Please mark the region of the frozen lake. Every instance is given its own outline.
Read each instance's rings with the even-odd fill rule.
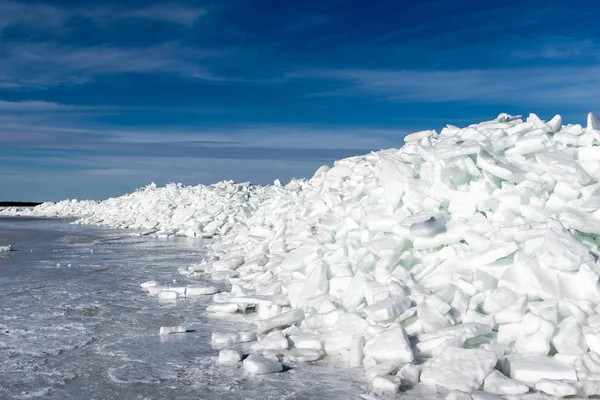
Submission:
[[[0,217],[0,246],[11,244],[15,251],[0,253],[0,399],[36,398],[57,399],[362,399],[368,392],[360,370],[350,371],[329,363],[293,366],[282,373],[256,378],[245,376],[241,368],[220,366],[217,361],[218,351],[211,348],[210,338],[213,331],[239,331],[243,321],[224,321],[208,319],[205,310],[211,298],[180,300],[176,303],[162,303],[141,290],[138,284],[151,278],[165,283],[177,280],[178,284],[203,283],[196,278],[186,278],[176,273],[177,268],[199,261],[202,255],[202,242],[196,239],[177,238],[165,240],[130,236],[132,232],[71,224],[66,220],[51,220]],[[194,332],[159,337],[160,326],[183,325]],[[431,397],[423,393],[420,398]]]

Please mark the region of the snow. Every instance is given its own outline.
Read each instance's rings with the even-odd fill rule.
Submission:
[[[592,375],[597,376],[593,352],[600,351],[600,252],[600,120],[590,113],[587,126],[565,125],[559,115],[546,122],[531,113],[526,120],[501,113],[497,119],[461,128],[449,125],[440,132],[422,131],[407,136],[403,147],[345,159],[319,169],[310,180],[293,180],[286,185],[257,186],[246,183],[222,182],[209,186],[151,185],[128,195],[100,202],[68,200],[43,204],[31,210],[7,209],[0,213],[57,217],[79,217],[78,223],[135,229],[140,236],[212,238],[205,257],[194,264],[179,267],[178,272],[189,279],[209,278],[228,285],[228,292],[220,292],[220,285],[172,285],[158,281],[142,284],[149,294],[176,303],[193,296],[214,296],[209,314],[242,318],[256,325],[254,349],[269,358],[278,352],[300,362],[323,357],[334,359],[351,368],[371,368],[393,362],[398,367],[370,382],[374,391],[389,392],[421,382],[460,395],[454,389],[482,399],[524,389],[522,383],[555,396],[595,392]],[[224,346],[240,344],[240,336],[214,334],[211,342]],[[270,371],[263,360],[253,353],[246,371]]]

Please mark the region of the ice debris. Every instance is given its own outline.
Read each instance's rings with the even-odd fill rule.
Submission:
[[[281,363],[259,355],[251,354],[243,361],[243,365],[246,372],[252,375],[256,375],[269,374],[278,372],[282,371],[283,367]]]
[[[169,327],[160,327],[159,335],[164,335],[180,333],[186,333],[187,331],[185,327],[181,326],[173,326]]]
[[[213,345],[224,348],[218,357],[222,363],[238,362],[240,354],[228,347],[247,341],[252,352],[244,361],[244,368],[250,375],[282,371],[281,359],[299,363],[327,357],[336,358],[350,367],[364,367],[366,378],[375,392],[393,392],[419,383],[434,386],[449,398],[489,399],[537,391],[557,396],[587,396],[600,394],[600,249],[600,120],[590,113],[586,126],[564,123],[559,115],[546,122],[531,113],[526,119],[501,113],[496,119],[462,128],[449,125],[439,132],[429,130],[406,135],[404,146],[341,160],[318,169],[312,178],[265,186],[228,182],[190,187],[175,183],[159,188],[154,184],[130,194],[100,202],[67,200],[29,209],[3,209],[0,213],[80,217],[79,222],[134,229],[141,235],[211,238],[206,259],[177,270],[189,279],[199,275],[230,284],[231,292],[219,292],[216,287],[162,285],[152,280],[141,285],[150,294],[169,301],[189,296],[213,295],[208,313],[243,314],[258,325],[255,332],[214,333]]]

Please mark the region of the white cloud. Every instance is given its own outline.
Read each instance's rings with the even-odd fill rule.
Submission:
[[[187,26],[193,25],[195,21],[207,13],[207,9],[191,7],[181,4],[176,4],[168,3],[166,4],[158,5],[145,8],[126,11],[120,14],[119,17],[124,18],[135,18],[169,22],[175,23]]]
[[[359,94],[368,94],[397,102],[474,102],[491,104],[501,102],[517,105],[556,105],[597,107],[600,103],[600,99],[597,94],[599,85],[600,67],[596,66],[580,67],[568,67],[532,67],[497,69],[446,70],[423,71],[419,70],[323,70],[301,71],[288,75],[293,78],[329,79],[345,82],[346,87],[338,90],[313,94],[319,96],[333,96]]]
[[[39,29],[62,28],[69,19],[79,16],[84,16],[102,24],[121,19],[141,19],[178,24],[190,27],[201,17],[207,13],[207,8],[189,6],[182,3],[170,3],[137,8],[126,8],[115,6],[104,6],[100,8],[81,7],[72,9],[58,7],[41,2],[33,3],[8,0],[0,0],[0,32],[6,28],[17,26]]]
[[[13,102],[9,101],[0,100],[0,110],[3,111],[11,112],[15,111],[20,112],[22,111],[27,112],[56,111],[68,111],[86,109],[90,109],[90,107],[84,107],[71,105],[61,104],[53,102],[40,101],[36,100],[22,101]]]
[[[213,75],[205,64],[208,58],[222,56],[220,52],[184,47],[175,43],[168,43],[146,48],[124,48],[108,46],[79,47],[62,45],[55,43],[6,43],[0,59],[0,87],[8,88],[29,87],[45,87],[65,83],[77,84],[87,82],[98,75],[121,73],[172,73],[191,78],[215,81],[226,80],[224,78]]]
[[[512,57],[518,60],[528,61],[533,60],[575,61],[579,61],[583,59],[597,60],[600,59],[600,46],[596,41],[589,39],[580,40],[567,37],[545,37],[541,43],[524,49],[516,50],[511,53]]]
[[[40,3],[28,3],[6,0],[0,1],[0,37],[3,29],[14,26],[22,26],[30,28],[43,29],[57,28],[62,26],[69,17],[69,12],[60,8]]]

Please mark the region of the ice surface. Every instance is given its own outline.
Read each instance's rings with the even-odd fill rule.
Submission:
[[[559,380],[563,379],[570,380],[577,380],[575,368],[571,365],[561,362],[550,357],[536,356],[525,356],[514,353],[514,357],[507,356],[502,362],[504,372],[512,378],[529,385],[533,385],[542,379],[548,379]]]
[[[278,372],[282,371],[283,367],[281,363],[278,362],[259,355],[251,354],[243,361],[244,370],[248,373],[252,375],[258,375],[269,374]]]
[[[524,394],[529,392],[529,387],[526,385],[516,380],[507,377],[497,370],[494,370],[485,378],[483,388],[484,391],[492,394],[512,396]]]
[[[588,346],[585,337],[581,328],[575,317],[571,316],[564,319],[557,327],[551,343],[558,353],[577,354],[584,353],[588,350]]]
[[[480,349],[465,349],[448,347],[443,352],[433,359],[430,365],[426,365],[421,375],[421,381],[426,385],[443,387],[449,390],[457,390],[465,392],[472,392],[480,388],[486,378],[494,368],[498,359],[496,353]]]
[[[378,302],[364,309],[364,312],[373,320],[378,322],[394,320],[411,307],[411,300],[406,297],[401,298],[397,297],[391,297],[389,298]]]
[[[575,239],[571,233],[558,221],[552,218],[548,218],[546,234],[544,241],[544,250],[541,259],[547,266],[565,271],[576,271],[584,263],[593,259],[588,248],[583,244]]]
[[[422,131],[407,136],[403,148],[384,150],[339,161],[319,169],[312,178],[267,186],[221,182],[210,186],[152,185],[125,196],[100,202],[70,200],[43,204],[31,210],[7,209],[0,213],[81,217],[77,222],[135,229],[139,234],[167,238],[178,236],[213,238],[203,259],[178,271],[189,280],[206,276],[230,286],[230,292],[215,293],[222,287],[187,284],[144,283],[144,291],[176,304],[214,293],[214,304],[207,308],[211,314],[239,318],[256,323],[258,337],[280,329],[290,346],[286,351],[300,361],[312,356],[295,350],[323,351],[353,367],[372,362],[410,362],[415,357],[441,357],[444,349],[465,348],[470,351],[490,347],[509,367],[507,374],[532,386],[540,379],[573,380],[574,372],[567,361],[600,349],[600,265],[598,261],[600,241],[600,122],[592,113],[585,129],[579,125],[564,125],[559,115],[546,122],[533,113],[525,119],[501,114],[497,119],[461,128],[449,125],[440,132]],[[236,336],[217,338],[223,345],[239,343]],[[560,386],[545,384],[544,389],[560,393]],[[397,380],[384,378],[393,387]]]
[[[582,395],[584,392],[582,383],[576,381],[570,380],[561,380],[541,379],[536,383],[535,388],[540,391],[553,396],[563,398],[561,397]]]
[[[421,372],[419,368],[413,364],[408,363],[401,367],[396,375],[400,378],[401,389],[408,389],[414,387],[419,381]]]
[[[406,332],[401,326],[384,331],[367,340],[364,347],[364,354],[380,362],[391,361],[391,362],[406,363],[413,361],[414,357]]]
[[[400,384],[400,379],[396,377],[390,376],[376,376],[372,379],[371,383],[374,392],[379,393],[394,393],[398,392]]]
[[[301,309],[298,309],[267,319],[258,322],[257,329],[257,333],[265,333],[270,331],[276,328],[280,328],[289,326],[301,321],[304,319],[304,314]]]
[[[252,351],[257,352],[265,350],[286,350],[289,346],[288,339],[282,335],[281,331],[273,331],[257,342],[252,344],[251,349]]]
[[[203,311],[212,300],[207,296],[184,298],[177,303],[161,302],[140,288],[139,284],[152,278],[162,285],[169,283],[174,286],[215,286],[225,290],[224,284],[178,275],[175,266],[195,265],[205,254],[197,239],[177,238],[158,240],[148,237],[133,237],[123,231],[71,224],[64,220],[37,220],[0,217],[1,230],[10,229],[13,247],[22,250],[0,255],[0,374],[0,399],[42,398],[53,400],[105,399],[111,398],[126,399],[134,398],[191,400],[201,398],[234,400],[290,397],[326,400],[356,398],[369,391],[362,371],[344,370],[327,361],[305,364],[291,362],[290,373],[266,375],[258,379],[249,379],[243,372],[242,362],[219,364],[219,351],[210,347],[211,331],[230,332],[240,339],[257,341],[254,326],[240,317],[233,320],[214,319]],[[189,332],[185,334],[159,335],[160,326],[184,326]],[[247,355],[250,343],[240,342],[226,348]],[[15,239],[21,231],[31,239]]]
[[[219,352],[219,363],[224,364],[231,364],[236,363],[242,360],[242,356],[238,351],[230,349],[224,349]]]
[[[575,360],[574,364],[578,379],[582,381],[600,381],[600,355],[594,351],[590,351],[580,356],[577,360]]]

